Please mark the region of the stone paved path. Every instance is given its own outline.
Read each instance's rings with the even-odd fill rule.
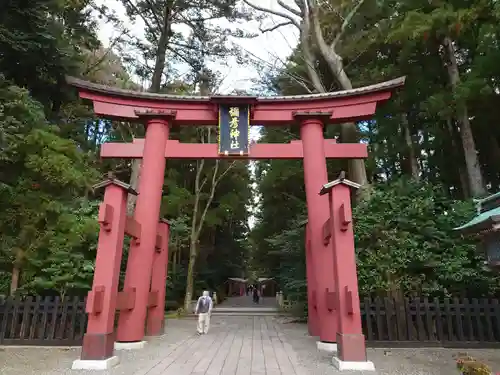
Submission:
[[[78,358],[80,349],[47,349],[33,348],[29,349],[7,348],[0,349],[0,375],[88,375],[92,374],[115,375],[321,375],[340,374],[332,367],[330,355],[316,351],[315,340],[307,335],[305,325],[281,323],[278,318],[266,316],[218,316],[213,318],[213,325],[208,335],[199,337],[195,333],[196,319],[168,320],[165,336],[150,339],[145,348],[137,351],[122,351],[117,353],[120,358],[120,364],[111,370],[100,372],[74,371],[70,370],[73,359]],[[400,350],[368,349],[368,356],[375,364],[378,375],[452,375],[456,373],[453,356],[461,350],[435,349],[414,349]],[[496,371],[500,370],[500,356],[496,350],[469,351],[469,353],[489,362]],[[359,375],[359,372],[348,372],[349,375]]]

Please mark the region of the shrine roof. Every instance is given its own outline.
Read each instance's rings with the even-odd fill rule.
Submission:
[[[500,207],[499,207],[480,213],[471,220],[465,224],[461,226],[454,228],[454,230],[459,231],[472,233],[481,231],[487,229],[491,228],[491,226],[495,224],[500,223]]]
[[[114,185],[118,186],[122,188],[130,194],[138,196],[138,192],[134,189],[128,184],[122,181],[115,178],[110,175],[111,176],[107,179],[96,184],[92,186],[92,190],[95,191],[99,189],[104,188],[110,185]]]
[[[349,90],[303,95],[275,96],[248,96],[226,95],[203,96],[162,94],[129,90],[98,84],[72,77],[66,77],[66,82],[70,85],[80,89],[112,96],[151,100],[180,101],[201,102],[205,102],[236,99],[240,101],[244,100],[256,102],[269,102],[276,101],[281,102],[306,101],[328,99],[352,97],[395,89],[404,85],[405,77],[400,77],[395,79],[372,85]]]
[[[240,278],[236,277],[229,277],[228,280],[233,281],[244,283],[247,282],[247,279]]]
[[[319,195],[324,195],[329,193],[332,189],[334,187],[338,185],[343,184],[354,189],[358,189],[362,186],[360,184],[356,183],[345,178],[346,174],[344,171],[341,171],[338,178],[335,180],[323,185],[319,193]]]

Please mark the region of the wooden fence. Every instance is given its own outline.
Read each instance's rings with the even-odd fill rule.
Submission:
[[[418,347],[429,346],[452,347],[500,347],[500,305],[498,300],[478,299],[440,299],[414,298],[396,302],[388,298],[382,299],[376,298],[374,299],[366,299],[361,302],[363,329],[368,345],[385,347],[392,346]]]
[[[455,347],[500,347],[500,305],[498,300],[476,299],[446,299],[442,300],[422,298],[406,299],[396,302],[390,299],[376,299],[362,299],[361,307],[363,330],[369,346],[392,347],[413,347],[432,346]],[[0,345],[57,345],[62,346],[81,345],[86,326],[85,302],[83,298],[75,297],[61,299],[57,297],[27,297],[25,298],[9,298],[0,302]]]
[[[80,297],[67,297],[63,299],[56,297],[27,297],[25,298],[8,298],[0,303],[0,345],[25,345],[66,346],[81,345],[86,326],[87,316],[86,318],[84,299]]]

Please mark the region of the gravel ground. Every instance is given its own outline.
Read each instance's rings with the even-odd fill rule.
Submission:
[[[458,374],[455,361],[457,356],[465,353],[489,365],[495,373],[500,371],[500,349],[456,349],[434,348],[400,349],[367,348],[368,359],[374,363],[377,375],[447,375]],[[315,350],[316,340],[308,335],[304,324],[287,323],[281,325],[283,332],[294,348],[302,365],[309,369],[309,375],[321,375],[332,374],[331,357],[326,353]],[[353,375],[364,374],[373,374],[373,372],[348,372]]]
[[[299,375],[323,375],[340,374],[332,367],[330,355],[317,351],[315,340],[307,335],[305,324],[283,323],[271,317],[218,317],[213,319],[213,327],[208,336],[200,338],[193,334],[195,322],[191,320],[169,320],[166,329],[167,335],[149,340],[146,348],[136,351],[118,352],[121,364],[109,371],[95,372],[70,370],[72,362],[79,357],[80,348],[0,348],[0,375],[88,375],[92,374],[115,375],[182,375],[186,374],[205,375],[233,375],[247,374],[272,375],[276,374]],[[368,357],[375,365],[378,375],[450,375],[457,374],[454,357],[460,353],[466,353],[486,362],[495,371],[500,371],[500,350],[466,350],[429,348],[431,349],[368,349]],[[257,362],[255,356],[250,359],[241,354],[237,355],[231,371],[221,370],[223,362],[227,361],[234,351],[234,344],[239,340],[249,346],[247,351],[264,356],[266,363],[270,358],[268,351],[258,349],[263,345],[272,344],[275,350],[279,350],[279,365],[288,361],[284,356],[284,352],[288,356],[290,363],[297,366],[295,370],[280,371],[275,369],[271,372],[266,368],[258,373],[239,365],[237,372],[235,363],[248,360],[253,366]],[[353,375],[375,374],[372,372],[347,372]],[[211,362],[202,362],[208,357],[216,358]]]

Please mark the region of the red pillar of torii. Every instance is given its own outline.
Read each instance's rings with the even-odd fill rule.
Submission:
[[[163,326],[158,321],[165,297],[160,284],[166,275],[156,268],[158,259],[166,263],[168,259],[167,229],[159,221],[161,197],[164,180],[165,159],[227,158],[231,159],[303,159],[308,216],[307,234],[308,300],[314,307],[310,328],[310,332],[319,336],[318,348],[335,351],[339,329],[339,313],[330,302],[340,282],[334,267],[343,256],[335,246],[327,246],[323,237],[323,226],[330,216],[328,198],[317,193],[328,181],[326,158],[346,158],[361,159],[367,157],[367,147],[363,144],[341,144],[323,138],[324,127],[331,124],[368,119],[374,114],[377,104],[390,98],[392,91],[404,84],[404,78],[356,89],[323,94],[265,97],[235,96],[182,96],[137,92],[107,87],[68,77],[67,82],[78,89],[81,98],[92,101],[95,114],[104,118],[143,122],[146,128],[145,139],[126,143],[105,143],[101,149],[101,158],[143,158],[134,218],[115,219],[107,224],[106,231],[101,230],[94,284],[89,300],[92,308],[86,307],[90,316],[110,322],[116,311],[120,312],[116,336],[110,335],[108,324],[92,325],[91,340],[84,341],[81,359],[76,367],[84,367],[87,361],[89,367],[106,367],[112,357],[108,340],[116,340],[115,346],[142,346],[147,322],[147,334],[160,334]],[[222,106],[242,106],[249,109],[248,125],[273,126],[285,126],[295,123],[300,125],[301,140],[283,144],[253,144],[238,154],[219,153],[218,144],[184,144],[168,138],[171,125],[190,126],[217,126]],[[102,286],[98,282],[98,270],[111,261],[106,256],[115,257],[125,234],[132,236],[123,291],[116,291],[115,274],[118,270],[114,269],[109,277],[109,292],[102,292]],[[115,199],[121,207],[114,209],[115,214],[123,215],[121,206],[123,198],[122,194]],[[116,301],[110,304],[101,300],[114,297]],[[163,257],[154,254],[158,249],[163,249]],[[126,219],[124,228],[114,226]],[[107,343],[98,347],[94,344],[100,340]],[[110,217],[114,214],[112,208],[105,213]],[[104,249],[113,248],[113,255]],[[91,349],[85,342],[94,343]]]

